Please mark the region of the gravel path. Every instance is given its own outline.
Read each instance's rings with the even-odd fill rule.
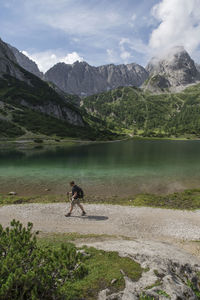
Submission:
[[[66,209],[70,206],[63,203],[58,203],[54,204],[34,204],[18,205],[4,206],[0,207],[0,223],[5,226],[9,225],[10,221],[14,218],[25,224],[29,221],[34,223],[34,230],[39,230],[43,232],[55,232],[59,233],[74,232],[78,232],[84,234],[93,233],[98,234],[121,235],[137,238],[143,238],[165,240],[165,239],[188,240],[200,240],[200,210],[194,211],[195,212],[142,207],[130,207],[114,205],[97,205],[93,204],[89,205],[84,205],[87,212],[87,217],[80,217],[80,212],[77,207],[74,211],[72,217],[68,218],[65,217]]]

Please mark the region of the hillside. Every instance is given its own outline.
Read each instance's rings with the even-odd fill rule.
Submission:
[[[73,137],[84,139],[113,139],[115,135],[108,131],[102,121],[97,120],[90,116],[83,110],[74,105],[77,101],[77,96],[63,94],[59,94],[46,82],[19,66],[14,55],[8,46],[0,39],[0,123],[1,127],[0,138],[12,138],[29,134],[43,134],[48,136]]]
[[[183,135],[191,135],[200,136],[200,84],[196,84],[186,89],[180,93],[168,93],[156,95],[138,88],[132,87],[121,87],[115,90],[88,97],[83,100],[83,107],[91,114],[107,122],[109,128],[115,131],[120,131],[129,132],[130,134],[144,136],[171,137],[175,137]]]
[[[0,138],[13,138],[21,136],[25,134],[42,134],[48,136],[69,137],[73,137],[81,139],[90,139],[94,140],[99,139],[112,139],[115,135],[110,133],[103,122],[88,115],[85,111],[81,111],[70,103],[64,102],[47,84],[36,78],[33,78],[37,81],[32,88],[25,83],[14,78],[6,74],[3,79],[0,79],[0,121],[1,127]]]

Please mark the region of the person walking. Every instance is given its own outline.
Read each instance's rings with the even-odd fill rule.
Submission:
[[[71,188],[72,186],[72,191],[67,193],[68,195],[71,194],[72,194],[71,200],[71,204],[70,211],[64,216],[69,217],[70,217],[72,212],[75,205],[78,205],[82,211],[82,216],[85,216],[86,214],[86,213],[83,207],[80,202],[80,199],[82,199],[84,195],[83,191],[80,187],[76,185],[74,181],[71,181],[70,184]]]

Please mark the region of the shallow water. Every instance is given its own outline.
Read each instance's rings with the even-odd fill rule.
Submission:
[[[27,195],[34,194],[42,194],[46,188],[50,188],[52,193],[59,194],[63,193],[69,189],[68,184],[69,180],[74,180],[83,187],[86,192],[98,195],[127,195],[144,192],[168,193],[181,190],[192,187],[200,187],[200,141],[178,141],[156,140],[129,140],[119,142],[82,145],[54,148],[46,150],[37,149],[24,151],[14,150],[0,150],[0,193],[6,193],[13,190],[21,194]]]

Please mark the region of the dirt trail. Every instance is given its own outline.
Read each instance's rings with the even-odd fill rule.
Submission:
[[[94,205],[96,204],[85,205],[87,213],[87,217],[81,217],[80,214],[79,208],[76,208],[71,217],[67,218],[64,215],[66,212],[67,205],[63,203],[57,203],[55,204],[31,204],[4,206],[0,207],[0,223],[4,225],[9,225],[9,222],[14,218],[25,224],[29,221],[34,223],[34,230],[39,230],[45,232],[58,232],[62,233],[71,232],[78,232],[84,234],[92,233],[99,234],[122,235],[134,238],[143,238],[163,240],[168,240],[172,239],[177,240],[186,240],[190,241],[195,240],[200,240],[200,210],[192,212],[193,211],[184,211],[142,207],[131,207],[115,205]]]

